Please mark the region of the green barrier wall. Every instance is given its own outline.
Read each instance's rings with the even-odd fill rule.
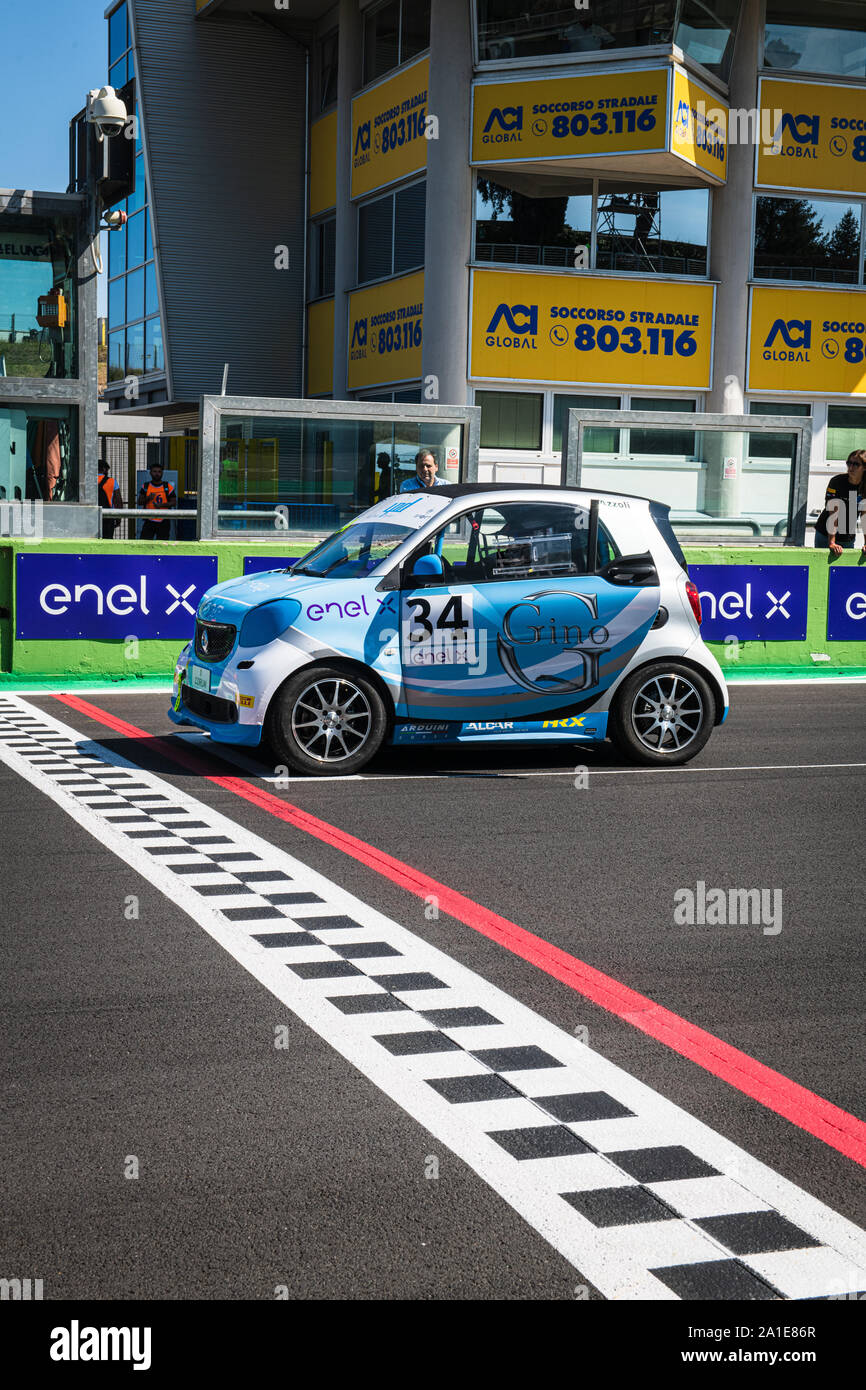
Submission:
[[[310,543],[195,543],[137,542],[126,546],[109,541],[30,542],[6,539],[0,542],[0,682],[52,680],[130,681],[170,678],[179,646],[177,641],[142,640],[135,657],[122,640],[21,641],[15,640],[15,554],[24,551],[85,554],[166,554],[169,545],[173,554],[217,556],[220,581],[243,575],[244,556],[257,554],[295,556],[307,552]],[[769,670],[782,674],[817,674],[838,671],[852,674],[866,669],[866,642],[827,642],[828,553],[789,548],[700,546],[685,548],[688,561],[695,564],[756,565],[806,565],[810,566],[808,634],[804,642],[740,642],[736,647],[714,642],[709,645],[730,677]],[[858,565],[861,552],[853,550],[834,562],[834,566]]]

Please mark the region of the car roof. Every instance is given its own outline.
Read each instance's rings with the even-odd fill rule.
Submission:
[[[441,496],[457,499],[464,497],[489,493],[516,492],[560,493],[574,493],[623,498],[634,501],[650,502],[650,499],[627,493],[587,486],[512,482],[474,482],[476,483],[446,484],[417,490]],[[662,507],[666,504],[654,504]]]

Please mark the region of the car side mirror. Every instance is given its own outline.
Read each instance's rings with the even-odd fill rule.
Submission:
[[[434,554],[427,554],[416,557],[409,578],[422,580],[434,576],[440,577],[444,576],[444,568],[441,556]]]
[[[659,585],[659,578],[653,559],[649,551],[639,555],[619,557],[609,562],[598,571],[599,577],[612,584],[626,586]]]

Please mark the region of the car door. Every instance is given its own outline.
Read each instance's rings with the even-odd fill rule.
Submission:
[[[405,567],[401,597],[401,659],[406,710],[410,718],[471,722],[513,722],[561,717],[590,707],[628,664],[653,623],[659,608],[659,583],[648,555],[643,564],[621,558],[607,529],[598,519],[597,508],[527,496],[524,500],[477,505],[463,516],[460,536],[451,527],[439,546],[445,570],[443,577],[412,578],[412,560]]]

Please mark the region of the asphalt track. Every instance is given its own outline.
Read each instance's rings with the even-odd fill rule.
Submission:
[[[26,702],[295,858],[595,1052],[859,1227],[866,1227],[863,1163],[816,1133],[806,1106],[800,1124],[743,1089],[725,1067],[707,1068],[501,942],[442,910],[354,855],[240,795],[224,780],[237,778],[434,880],[640,995],[843,1112],[863,1114],[863,794],[866,748],[860,685],[735,687],[731,720],[688,769],[664,773],[627,769],[611,750],[415,750],[383,755],[364,779],[275,784],[203,747],[170,736],[164,696],[106,693],[84,696],[92,715],[41,692]],[[3,1269],[46,1279],[46,1298],[268,1298],[283,1284],[291,1297],[571,1299],[594,1283],[467,1163],[274,997],[154,883],[97,840],[37,786],[0,761],[4,920],[3,1014],[10,1032],[3,1104],[6,1200],[0,1236]],[[782,930],[770,935],[759,925],[677,925],[674,894],[701,881],[709,887],[782,890]],[[171,748],[112,729],[97,711],[169,741]],[[274,1029],[286,1025],[291,1045],[275,1048]],[[137,1181],[123,1177],[131,1155],[140,1161]],[[125,916],[130,894],[139,899],[137,919]]]

